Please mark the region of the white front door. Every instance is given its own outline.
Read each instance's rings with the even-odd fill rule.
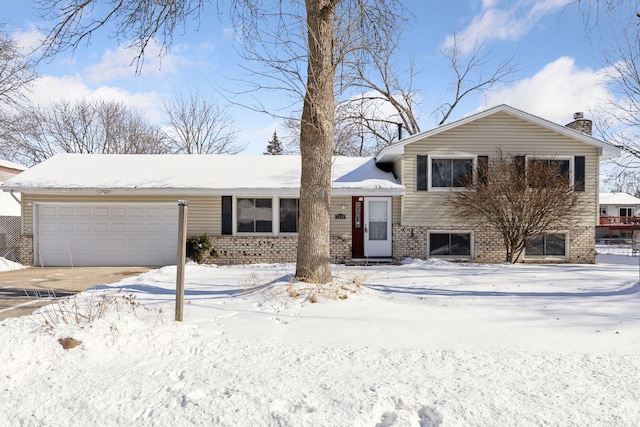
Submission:
[[[364,251],[366,257],[388,257],[392,256],[392,240],[391,236],[392,224],[392,197],[365,197],[364,222]]]

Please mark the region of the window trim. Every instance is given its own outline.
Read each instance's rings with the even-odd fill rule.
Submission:
[[[575,156],[567,155],[556,156],[554,155],[525,155],[525,173],[528,173],[529,163],[530,160],[554,160],[569,161],[569,184],[570,188],[574,188],[575,182]]]
[[[464,187],[434,187],[432,180],[432,164],[434,160],[472,160],[472,172],[474,184],[475,184],[477,177],[478,159],[478,155],[460,154],[440,154],[434,155],[430,154],[428,157],[427,166],[427,190],[430,191],[440,192],[463,191],[468,190]]]
[[[289,196],[239,195],[234,195],[232,198],[232,236],[263,237],[288,236],[297,236],[299,232],[280,232],[280,199],[299,199],[299,196]],[[272,201],[272,232],[239,232],[237,219],[238,209],[238,199],[267,199]]]
[[[471,261],[475,259],[475,234],[473,230],[463,230],[459,229],[451,230],[446,230],[434,229],[427,231],[426,254],[427,259],[433,258],[434,259],[452,260],[465,261]],[[468,234],[470,237],[469,241],[470,243],[470,255],[451,255],[435,256],[431,256],[430,252],[431,240],[431,234]]]
[[[570,232],[567,230],[547,230],[540,234],[546,235],[549,234],[563,234],[565,237],[565,255],[527,255],[526,250],[526,243],[524,248],[523,256],[525,260],[566,260],[570,259]]]

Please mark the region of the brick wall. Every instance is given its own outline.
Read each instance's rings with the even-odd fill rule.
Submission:
[[[203,262],[224,265],[260,263],[275,263],[296,262],[297,236],[260,237],[246,236],[211,236],[212,247],[218,252],[218,257],[207,257]],[[344,263],[351,259],[351,242],[350,237],[331,236],[331,263]]]
[[[22,265],[29,266],[34,266],[33,240],[33,235],[20,235],[20,261]]]
[[[427,259],[427,236],[429,230],[445,231],[450,230],[460,231],[461,227],[453,227],[449,225],[434,227],[409,226],[393,225],[393,256],[396,262],[408,257],[423,259]],[[560,262],[583,263],[595,263],[595,227],[579,227],[570,229],[568,234],[569,242],[569,258],[565,260],[520,259],[520,262]],[[485,226],[473,229],[473,245],[474,262],[489,263],[498,263],[505,262],[506,255],[502,237],[493,227]]]

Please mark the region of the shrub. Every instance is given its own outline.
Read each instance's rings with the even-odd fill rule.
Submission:
[[[211,247],[211,241],[208,235],[206,233],[200,236],[191,236],[187,237],[186,246],[186,256],[195,262],[202,263],[202,262],[207,254],[212,257],[217,257],[218,255],[216,249]]]

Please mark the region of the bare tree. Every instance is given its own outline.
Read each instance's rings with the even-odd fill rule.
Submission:
[[[401,0],[309,0],[278,3],[279,8],[274,8],[273,3],[260,0],[231,0],[232,14],[240,18],[236,26],[244,37],[245,47],[253,40],[271,73],[264,72],[285,85],[297,77],[302,103],[300,142],[302,165],[300,193],[300,220],[297,255],[296,276],[303,280],[325,283],[331,281],[330,256],[330,202],[335,106],[336,71],[348,54],[362,48],[364,41],[383,44],[388,34],[395,30]],[[106,0],[97,7],[98,0],[39,0],[55,22],[45,42],[45,52],[51,55],[89,40],[96,31],[108,25],[112,26],[116,37],[128,40],[137,51],[140,65],[149,42],[156,38],[163,47],[169,46],[174,31],[190,19],[198,19],[207,0],[135,1]],[[288,20],[283,7],[293,11],[291,16],[303,16],[304,20]],[[277,48],[289,49],[292,56],[281,56],[283,50],[269,51],[268,47]],[[269,32],[261,31],[273,23],[264,17],[275,17],[275,27]],[[263,44],[271,36],[271,42]]]
[[[477,177],[467,176],[465,183],[466,190],[453,192],[448,201],[455,215],[468,223],[477,225],[488,224],[494,227],[501,234],[505,248],[505,262],[515,263],[522,254],[528,241],[532,238],[554,228],[566,226],[574,221],[575,212],[579,210],[581,203],[580,192],[576,191],[584,183],[571,183],[567,167],[563,167],[563,162],[552,159],[529,159],[525,165],[525,156],[506,156],[498,151],[497,156],[479,161]]]
[[[449,47],[441,49],[440,53],[449,60],[454,75],[450,85],[453,93],[453,99],[443,104],[435,111],[440,117],[438,125],[444,124],[449,118],[451,114],[463,98],[474,92],[484,92],[499,82],[505,81],[507,77],[517,71],[513,57],[503,61],[489,71],[487,69],[491,55],[490,51],[486,50],[484,41],[476,41],[471,52],[467,55],[463,54],[460,46],[463,41],[458,34],[454,34]]]
[[[622,169],[608,180],[611,187],[611,191],[616,192],[623,192],[640,198],[640,172],[629,169]]]
[[[29,165],[40,162],[58,153],[117,153],[122,154],[167,153],[168,149],[165,136],[161,130],[151,123],[138,111],[116,102],[82,100],[77,102],[64,101],[53,103],[45,107],[33,107],[21,110],[8,122],[3,140],[0,143],[0,154],[7,158]]]
[[[164,109],[169,119],[170,129],[168,136],[174,151],[190,154],[236,154],[244,148],[236,144],[237,131],[234,126],[231,116],[224,108],[219,106],[211,97],[201,96],[197,91],[188,96],[178,95],[164,101]]]
[[[29,60],[21,53],[17,44],[9,35],[0,32],[0,107],[15,107],[24,99],[25,91],[36,77],[33,63]],[[2,28],[2,24],[0,24],[0,29]]]
[[[344,135],[357,135],[342,141],[337,139],[336,144],[340,147],[339,152],[350,153],[374,154],[383,147],[401,138],[403,132],[410,136],[420,132],[419,120],[417,104],[420,96],[413,83],[418,75],[412,60],[404,67],[399,64],[399,35],[390,35],[389,40],[382,45],[373,43],[367,46],[353,62],[352,86],[361,92],[339,103],[337,126],[348,130]],[[464,53],[461,47],[463,40],[455,33],[448,47],[440,49],[440,53],[448,60],[452,74],[452,80],[450,84],[452,99],[438,107],[433,113],[438,117],[438,125],[444,124],[462,100],[473,93],[489,90],[496,84],[504,81],[517,70],[513,57],[491,65],[493,55],[483,41],[476,41],[470,53]]]

